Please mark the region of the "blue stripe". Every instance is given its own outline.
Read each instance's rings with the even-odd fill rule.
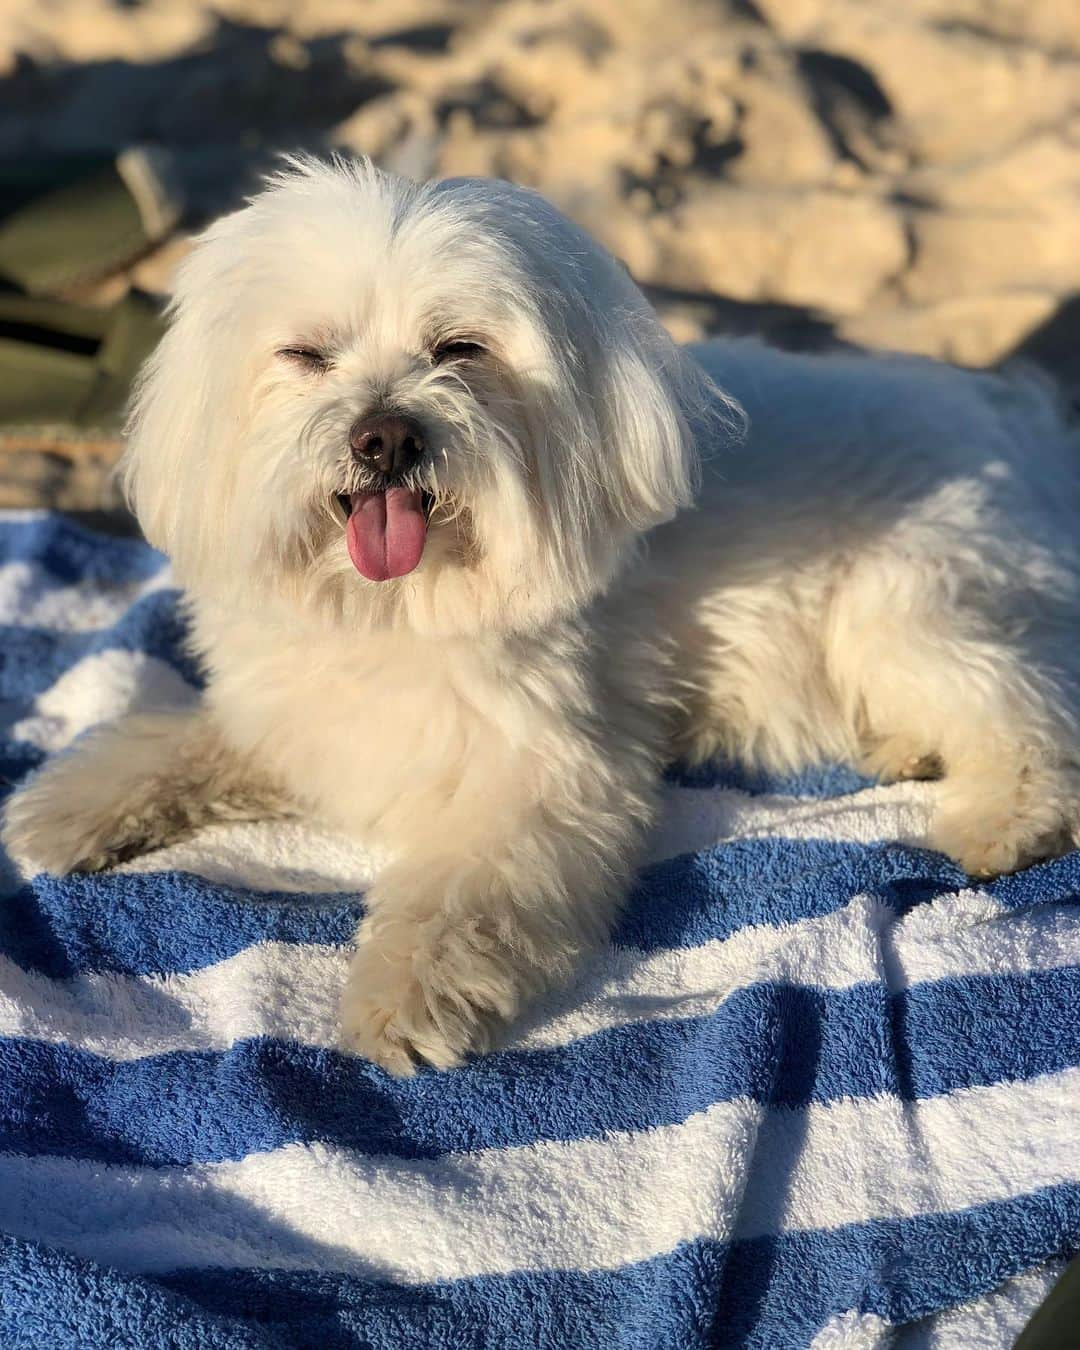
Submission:
[[[892,1024],[897,1070],[902,1095],[908,1098],[940,1096],[963,1086],[989,1085],[1002,1080],[1022,1080],[1080,1065],[1080,966],[1074,965],[1021,974],[956,977],[918,984],[892,999]]]
[[[373,1154],[411,1158],[553,1140],[570,1140],[677,1123],[717,1102],[746,1097],[778,1108],[887,1093],[914,1099],[1057,1071],[1080,1064],[1080,973],[1073,967],[1016,976],[967,977],[918,985],[893,999],[877,984],[834,992],[766,983],[740,989],[709,1016],[617,1026],[550,1050],[493,1053],[447,1075],[428,1070],[407,1081],[393,1080],[366,1061],[327,1050],[261,1038],[239,1041],[226,1051],[178,1052],[116,1063],[67,1045],[20,1039],[0,1040],[0,1150],[67,1155],[109,1163],[181,1164],[239,1158],[296,1142],[327,1142]]]
[[[645,950],[701,944],[726,937],[746,926],[785,923],[835,912],[857,895],[871,895],[901,912],[967,884],[963,870],[941,855],[892,843],[869,844],[773,837],[735,840],[710,849],[657,863],[643,870],[614,937],[616,942]]]
[[[177,1350],[276,1350],[280,1347],[458,1350],[698,1350],[718,1346],[766,1350],[804,1350],[825,1321],[853,1307],[897,1323],[910,1322],[988,1292],[1010,1277],[1054,1257],[1071,1255],[1080,1243],[1080,1187],[1062,1186],[953,1213],[884,1220],[751,1242],[692,1241],[664,1255],[612,1271],[530,1271],[409,1286],[334,1274],[266,1270],[187,1270],[159,1277],[130,1275],[27,1242],[0,1237],[0,1340],[5,1346],[90,1350],[165,1344]]]
[[[355,897],[270,894],[214,885],[192,875],[172,872],[140,874],[111,873],[54,878],[40,874],[0,910],[0,951],[21,966],[56,978],[91,971],[143,974],[190,971],[219,961],[263,940],[340,944],[348,942],[363,911]],[[744,840],[657,864],[643,870],[615,933],[614,942],[648,951],[677,946],[694,946],[727,937],[747,925],[780,924],[837,911],[858,894],[872,895],[901,911],[963,884],[963,874],[945,858],[896,845],[870,846],[827,841],[767,839]]]
[[[54,976],[89,970],[146,973],[192,970],[211,964],[257,941],[347,942],[363,909],[343,897],[271,896],[213,885],[189,874],[109,874],[56,879],[39,875],[17,898],[7,916],[0,912],[0,951],[20,963]],[[874,895],[901,912],[963,884],[963,873],[945,858],[896,845],[869,846],[828,841],[765,839],[739,841],[654,865],[643,870],[612,940],[647,951],[700,944],[726,938],[747,925],[780,924],[837,911],[858,894]],[[46,945],[30,940],[44,925],[50,937]],[[99,921],[103,911],[112,916],[106,931]]]
[[[354,897],[273,895],[223,886],[182,872],[141,874],[110,873],[53,878],[42,874],[0,906],[0,953],[24,968],[56,979],[94,970],[134,975],[183,972],[214,964],[262,941],[343,945],[351,940],[363,911]]]
[[[139,539],[121,538],[96,533],[59,514],[50,514],[28,520],[7,519],[0,512],[0,565],[15,562],[39,565],[62,584],[96,583],[103,588],[148,581],[167,564],[164,556]]]
[[[180,605],[180,592],[166,588],[138,598],[112,627],[94,631],[62,633],[49,629],[0,624],[0,699],[30,700],[52,686],[67,671],[85,658],[109,650],[122,650],[146,653],[170,664],[187,681],[199,688],[203,681],[196,661],[187,649],[188,627]]]
[[[853,794],[875,785],[875,780],[865,777],[849,766],[836,764],[811,765],[796,773],[777,774],[732,763],[716,761],[694,766],[674,764],[665,775],[669,783],[688,788],[721,788],[734,789],[754,795],[769,794],[822,799]]]
[[[942,1214],[879,1220],[752,1241],[695,1240],[661,1256],[612,1271],[531,1271],[404,1286],[341,1275],[283,1271],[191,1270],[144,1280],[152,1299],[163,1290],[182,1296],[205,1314],[233,1319],[236,1326],[264,1331],[271,1346],[284,1328],[299,1337],[290,1344],[337,1348],[365,1346],[375,1350],[491,1350],[700,1350],[717,1346],[758,1350],[804,1350],[827,1320],[854,1308],[902,1325],[992,1291],[1009,1278],[1053,1258],[1071,1256],[1080,1246],[1080,1185],[1060,1185],[1020,1197]]]
[[[175,1350],[282,1350],[308,1344],[303,1326],[288,1332],[234,1315],[220,1315],[202,1310],[198,1303],[150,1278],[127,1274],[40,1244],[0,1235],[0,1344],[7,1350],[140,1350],[155,1345]],[[338,1339],[332,1344],[356,1347],[357,1341]]]
[[[984,886],[1001,904],[1011,909],[1021,909],[1039,905],[1074,901],[1080,898],[1080,850],[1074,850],[1064,856],[1049,862],[1030,867],[1021,872],[999,878]]]

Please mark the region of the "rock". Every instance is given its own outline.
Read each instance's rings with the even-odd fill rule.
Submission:
[[[1043,47],[1052,52],[1070,52],[1080,55],[1080,7],[1075,0],[906,0],[905,9],[909,15],[939,25],[967,26],[995,38]],[[775,4],[784,0],[770,0]]]
[[[821,191],[795,193],[736,190],[727,186],[699,190],[689,201],[656,219],[652,230],[658,246],[654,275],[645,279],[695,291],[705,291],[747,301],[776,301],[837,314],[857,313],[884,284],[902,270],[908,258],[905,230],[898,213],[876,198]]]
[[[1080,0],[556,0],[197,0],[47,0],[0,0],[0,71],[5,70],[0,152],[53,153],[154,141],[182,160],[191,231],[253,190],[271,149],[328,145],[371,155],[384,167],[419,178],[460,173],[502,175],[538,188],[598,236],[646,284],[670,330],[683,340],[715,331],[754,333],[798,349],[839,338],[980,365],[1022,349],[1074,384],[1078,381],[1080,258]],[[71,444],[0,445],[0,502],[99,506],[110,460],[72,437]],[[77,296],[85,303],[108,304],[135,284],[164,294],[189,240],[179,233],[165,245]]]
[[[1023,137],[1063,121],[1075,106],[1080,85],[1080,61],[1029,47],[1000,43],[973,31],[926,28],[882,6],[869,7],[854,0],[833,0],[814,37],[823,49],[857,60],[873,71],[892,106],[899,132],[916,158],[935,165],[998,153]]]
[[[602,198],[579,198],[578,209],[573,213],[627,268],[638,281],[660,278],[663,270],[660,245],[655,232],[655,213],[644,216],[626,212],[613,212]]]
[[[821,23],[829,7],[829,0],[754,0],[754,6],[773,31],[787,42],[799,42],[810,36]]]
[[[416,134],[432,134],[436,127],[434,113],[429,101],[411,90],[397,90],[365,103],[347,119],[334,128],[332,135],[335,145],[377,158],[392,154],[403,141]]]
[[[436,168],[442,137],[429,101],[411,90],[398,90],[365,103],[356,113],[335,128],[331,135],[332,143],[337,147],[374,158],[388,170],[418,179],[429,177]]]
[[[1031,211],[1012,214],[986,212],[915,212],[910,219],[915,252],[913,264],[900,283],[905,297],[917,303],[942,300],[948,297],[989,294],[1017,288],[1066,292],[1080,286],[1080,213],[1073,198],[1066,197],[1033,203]]]
[[[1080,138],[1071,141],[1062,133],[1044,133],[1033,137],[999,155],[957,166],[952,165],[914,171],[902,178],[901,187],[905,195],[938,205],[999,210],[1003,207],[1014,209],[1017,204],[1030,201],[1036,209],[1048,197],[1069,192],[1080,193]]]
[[[24,439],[6,431],[0,434],[0,508],[23,507],[50,507],[71,511],[117,511],[120,507],[120,498],[112,472],[121,450],[119,439],[91,441],[70,438],[59,432],[54,438],[43,434]]]
[[[698,341],[708,336],[709,330],[704,313],[688,305],[673,304],[658,306],[658,314],[661,321],[675,342],[685,344]]]
[[[1054,313],[1058,301],[1051,291],[1019,291],[986,294],[943,301],[939,305],[875,308],[851,317],[839,325],[836,334],[849,342],[877,349],[904,351],[975,367],[990,365],[1008,356],[1035,330]]]
[[[149,6],[116,5],[112,0],[71,0],[67,3],[6,5],[0,13],[0,73],[11,70],[17,52],[43,61],[56,56],[73,63],[120,61],[143,63],[166,58],[207,38],[215,27],[216,17],[209,6],[169,0]]]
[[[836,157],[828,135],[808,102],[805,92],[789,72],[756,72],[736,81],[732,93],[740,112],[736,133],[742,149],[729,163],[727,176],[731,181],[749,186],[797,186],[827,183],[834,172]]]

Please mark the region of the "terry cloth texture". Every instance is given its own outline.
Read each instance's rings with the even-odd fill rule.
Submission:
[[[934,785],[870,786],[843,769],[825,768],[785,782],[717,771],[669,776],[666,813],[617,933],[569,989],[550,994],[509,1031],[499,1050],[458,1070],[399,1081],[336,1048],[336,1003],[374,860],[358,843],[294,824],[228,824],[105,876],[10,880],[0,918],[0,1346],[502,1348],[574,1350],[1009,1345],[1080,1240],[1080,854],[977,888],[947,859],[918,847]],[[135,541],[99,538],[53,515],[0,516],[0,692],[6,711],[0,770],[12,783],[94,723],[129,709],[194,700],[199,674],[183,650],[184,622],[162,558]]]

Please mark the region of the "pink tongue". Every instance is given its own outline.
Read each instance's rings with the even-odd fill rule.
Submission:
[[[351,497],[351,511],[346,530],[347,545],[350,557],[358,571],[369,580],[382,581],[409,573],[419,564],[425,542],[426,522],[419,490],[394,487],[380,493],[354,493]]]

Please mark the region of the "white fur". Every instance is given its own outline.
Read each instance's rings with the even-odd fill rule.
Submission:
[[[1010,870],[1078,840],[1076,458],[1048,393],[1028,378],[969,375],[916,360],[789,356],[749,342],[677,350],[621,267],[541,198],[503,183],[466,180],[417,187],[361,163],[296,163],[243,210],[212,226],[181,271],[170,329],[140,381],[124,474],[147,537],[169,553],[189,595],[196,643],[210,676],[202,708],[161,718],[143,715],[92,734],[18,793],[6,814],[8,849],[58,872],[108,863],[215,816],[294,804],[391,852],[373,888],[342,1010],[346,1042],[394,1072],[455,1063],[609,930],[657,809],[661,769],[676,753],[699,761],[721,753],[782,771],[824,758],[847,760],[889,778],[945,769],[932,841],[974,873]],[[420,567],[396,581],[368,582],[350,564],[336,494],[356,487],[347,431],[357,417],[388,406],[422,423],[428,452],[416,476],[436,502]],[[432,347],[456,335],[483,343],[487,357],[435,365]],[[275,353],[295,344],[319,345],[331,358],[325,372],[305,370]]]

